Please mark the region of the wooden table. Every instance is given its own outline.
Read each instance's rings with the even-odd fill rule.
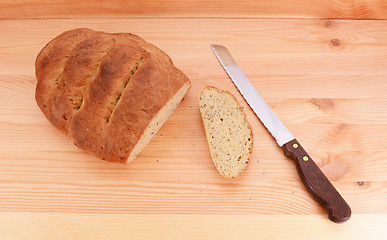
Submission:
[[[273,239],[387,239],[387,147],[387,20],[387,9],[383,1],[358,1],[352,4],[337,0],[311,1],[306,5],[295,0],[271,1],[140,1],[110,3],[94,1],[49,1],[21,1],[0,2],[0,239]],[[130,166],[105,162],[82,151],[48,122],[38,108],[34,99],[35,84],[34,61],[39,50],[51,39],[63,31],[79,27],[84,27],[110,32],[129,32],[137,34],[166,51],[176,64],[192,81],[192,87],[178,108],[136,160]],[[209,46],[212,42],[227,46],[247,76],[289,129],[300,141],[352,208],[352,218],[344,224],[334,224],[327,219],[327,214],[310,195],[302,184],[292,161],[284,157],[281,150],[250,109],[218,63]],[[246,173],[237,181],[224,180],[216,171],[211,161],[200,118],[197,99],[201,88],[212,85],[232,92],[243,107],[253,128],[255,141],[251,163]]]

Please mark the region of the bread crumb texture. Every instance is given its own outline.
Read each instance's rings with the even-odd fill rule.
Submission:
[[[138,36],[127,33],[117,33],[113,34],[95,31],[85,28],[80,28],[64,32],[49,42],[38,54],[35,64],[37,83],[35,97],[38,105],[46,117],[55,127],[74,140],[75,145],[105,160],[124,163],[132,161],[148,143],[172,113],[190,88],[190,81],[180,70],[175,67],[167,54]]]
[[[220,90],[214,87],[206,87],[201,92],[199,98],[199,106],[204,127],[212,159],[216,168],[223,177],[233,179],[238,177],[248,168],[249,160],[253,146],[253,136],[251,127],[241,107],[233,95],[229,92]]]

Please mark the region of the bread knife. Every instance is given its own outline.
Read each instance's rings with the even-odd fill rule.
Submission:
[[[344,222],[350,218],[351,214],[351,209],[329,180],[319,168],[297,140],[292,135],[267,104],[244,74],[237,64],[228,50],[224,46],[218,45],[211,45],[212,50],[232,81],[260,120],[275,139],[277,143],[283,150],[285,155],[293,160],[296,164],[300,176],[304,184],[308,190],[324,208],[328,211],[330,220],[337,223]]]

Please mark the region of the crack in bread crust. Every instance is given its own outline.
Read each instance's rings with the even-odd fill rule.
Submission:
[[[105,129],[113,123],[111,121],[114,114],[121,114],[121,112],[116,110],[127,90],[128,85],[133,76],[133,72],[139,68],[148,54],[148,52],[138,46],[137,44],[130,41],[118,41],[117,47],[106,56],[96,74],[94,81],[90,83],[89,87],[85,93],[84,104],[82,108],[74,114],[72,125],[72,135],[77,146],[84,149],[88,149],[95,154],[99,152],[103,152],[112,154],[106,140],[107,139]],[[118,123],[124,126],[129,123],[124,122]],[[113,128],[117,128],[117,124],[113,124]],[[109,139],[114,143],[114,137]],[[115,143],[114,145],[123,144],[121,143]]]
[[[72,55],[72,54],[74,50],[81,41],[77,43],[76,43],[73,48],[69,51],[67,53],[65,57],[65,61],[61,68],[61,70],[59,74],[57,76],[53,82],[54,87],[53,91],[55,91],[55,90],[60,82],[61,82],[61,78],[64,71],[69,61],[69,56]]]
[[[116,47],[115,43],[114,46],[102,54],[102,56],[97,64],[97,65],[91,75],[86,81],[86,85],[84,87],[81,97],[80,96],[81,100],[79,104],[74,105],[74,110],[78,111],[82,106],[83,104],[84,95],[90,83],[91,82],[95,79],[95,75],[99,68],[101,63],[108,53],[115,49]]]
[[[66,134],[68,134],[72,119],[75,112],[82,106],[83,100],[83,96],[88,86],[95,76],[95,74],[98,70],[101,62],[107,54],[115,48],[115,39],[109,35],[100,33],[93,38],[89,38],[77,44],[69,58],[63,72],[59,83],[51,93],[49,106],[51,111],[50,114],[51,122],[60,130]]]
[[[113,115],[114,111],[118,104],[122,96],[122,95],[126,88],[129,82],[136,72],[140,66],[142,64],[145,57],[145,54],[143,54],[129,73],[129,75],[127,79],[124,84],[124,86],[122,90],[117,96],[113,104],[113,107],[109,116],[106,121],[106,124],[109,124],[111,116]]]
[[[48,105],[51,94],[55,89],[60,79],[67,62],[69,56],[79,42],[83,41],[91,35],[93,31],[89,29],[77,29],[64,32],[49,42],[39,53],[36,59],[35,64],[37,83],[35,97],[38,105],[47,118],[50,108]],[[71,42],[67,40],[71,38]]]

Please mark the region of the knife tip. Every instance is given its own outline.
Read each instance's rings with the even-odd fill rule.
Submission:
[[[212,44],[210,45],[213,51],[217,54],[223,52],[228,52],[228,49],[222,45],[214,44]]]
[[[212,49],[221,48],[226,48],[224,46],[217,44],[210,44],[210,46]]]

